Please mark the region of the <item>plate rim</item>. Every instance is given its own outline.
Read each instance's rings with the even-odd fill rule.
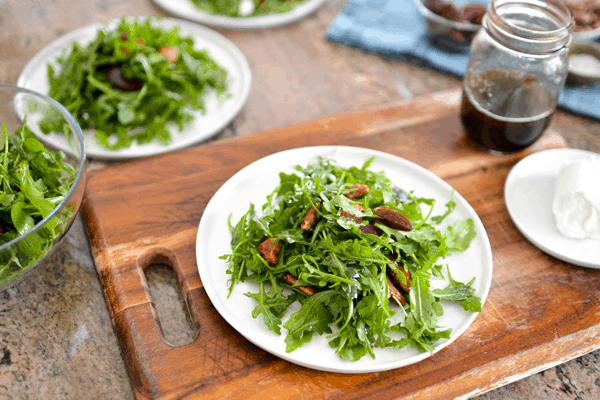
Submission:
[[[398,156],[373,149],[351,146],[326,145],[324,146],[308,146],[285,150],[273,153],[254,161],[242,168],[224,182],[213,195],[207,204],[200,220],[196,236],[195,251],[198,272],[202,282],[202,275],[200,257],[202,250],[200,244],[207,225],[204,215],[214,207],[214,200],[218,193],[228,189],[228,184],[237,176],[241,176],[252,166],[267,159],[287,153],[292,153],[298,151],[313,151],[315,155],[331,151],[360,151],[370,155],[390,159],[394,162],[406,163],[411,165],[422,173],[426,174],[442,188],[454,191],[455,199],[459,197],[470,214],[467,218],[473,218],[477,233],[482,235],[482,240],[485,246],[482,250],[482,258],[490,267],[482,270],[483,292],[481,296],[483,308],[490,291],[493,275],[493,261],[491,245],[487,232],[479,216],[470,204],[463,196],[450,185],[432,172],[413,162]],[[218,302],[213,301],[214,294],[212,285],[202,283],[208,297],[220,316],[237,332],[258,347],[280,358],[295,364],[316,370],[348,374],[355,373],[365,373],[378,372],[396,369],[419,362],[440,351],[451,344],[466,332],[480,313],[472,312],[467,318],[464,326],[454,337],[436,346],[435,350],[431,353],[424,352],[399,361],[391,361],[385,364],[378,364],[373,366],[361,367],[358,363],[352,363],[348,369],[343,369],[318,366],[297,360],[293,356],[294,352],[281,354],[265,347],[247,335],[243,329],[238,329],[234,316],[222,311]],[[286,167],[297,164],[292,161]]]
[[[510,192],[515,186],[514,180],[523,167],[525,160],[528,162],[538,157],[549,157],[553,153],[575,153],[589,155],[594,155],[600,158],[600,154],[590,151],[582,149],[566,148],[556,148],[539,151],[531,154],[521,159],[512,167],[507,176],[504,187],[503,193],[507,210],[511,219],[521,234],[532,244],[542,251],[558,259],[578,266],[596,269],[600,269],[600,261],[596,264],[587,262],[583,260],[571,257],[546,246],[534,237],[530,231],[516,215],[515,206],[510,199]],[[564,237],[565,240],[576,240]],[[554,220],[551,224],[555,225]],[[531,174],[526,175],[531,177]]]
[[[309,15],[321,7],[328,0],[309,0],[299,5],[292,10],[282,14],[272,14],[261,16],[246,18],[238,18],[221,15],[213,15],[205,12],[197,8],[188,0],[153,0],[153,2],[163,9],[178,17],[215,27],[224,29],[237,30],[253,30],[274,28],[290,24]],[[177,5],[183,3],[183,9]]]
[[[133,151],[131,147],[118,150],[111,150],[103,148],[90,150],[86,145],[86,153],[91,159],[100,160],[127,160],[143,158],[163,154],[193,146],[208,140],[224,129],[229,123],[235,119],[249,98],[252,85],[252,74],[248,61],[240,49],[230,40],[221,34],[207,27],[182,19],[158,16],[130,16],[130,18],[141,21],[151,19],[158,24],[170,24],[195,33],[216,43],[227,52],[231,54],[231,60],[239,65],[239,77],[242,88],[240,96],[222,121],[201,137],[196,139],[191,138],[186,141],[160,147],[154,150]],[[111,27],[120,22],[121,18],[116,18],[108,21],[100,21],[79,28],[57,38],[38,51],[27,63],[19,75],[16,85],[46,95],[35,88],[27,85],[33,73],[38,72],[40,68],[47,69],[47,64],[57,59],[49,57],[56,51],[62,52],[80,37],[88,33],[94,34],[105,26]],[[57,146],[56,142],[43,135],[39,138],[52,146]]]

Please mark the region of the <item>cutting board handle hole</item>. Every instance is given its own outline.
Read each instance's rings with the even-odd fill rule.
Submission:
[[[178,347],[191,343],[198,334],[198,329],[189,312],[185,300],[177,275],[172,267],[166,262],[156,262],[150,264],[144,268],[144,274],[147,282],[149,294],[155,306],[158,320],[157,322],[162,334],[163,340],[173,346]]]

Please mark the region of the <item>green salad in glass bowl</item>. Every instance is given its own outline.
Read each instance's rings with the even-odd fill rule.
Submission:
[[[54,100],[29,90],[10,85],[0,84],[0,168],[1,172],[0,195],[0,290],[15,282],[25,272],[30,270],[51,253],[66,235],[80,207],[85,185],[85,167],[86,159],[82,132],[78,124],[66,109]],[[46,146],[37,138],[42,135],[39,123],[44,117],[51,113],[61,119],[60,132],[68,138],[69,151],[56,151]]]

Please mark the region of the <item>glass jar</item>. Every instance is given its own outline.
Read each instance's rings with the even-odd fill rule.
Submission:
[[[473,39],[469,62],[463,81],[463,91],[461,109],[461,121],[470,139],[478,146],[490,152],[503,154],[516,152],[530,145],[537,140],[548,126],[557,104],[559,93],[563,86],[568,72],[568,49],[574,24],[572,12],[561,0],[493,0],[489,5],[480,30]]]

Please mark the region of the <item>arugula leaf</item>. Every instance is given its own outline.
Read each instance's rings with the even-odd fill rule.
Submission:
[[[456,207],[456,204],[453,199],[454,194],[454,190],[452,190],[450,199],[445,205],[447,210],[446,211],[443,215],[439,216],[435,216],[431,218],[432,222],[436,224],[438,224],[442,222],[445,218],[453,212]]]
[[[245,295],[256,300],[257,304],[252,314],[253,318],[257,318],[261,314],[263,314],[265,325],[278,334],[281,334],[280,327],[282,321],[281,319],[287,310],[288,306],[296,300],[296,296],[294,294],[287,297],[283,294],[283,290],[272,279],[271,282],[275,283],[267,294],[265,290],[264,285],[261,281],[259,292],[255,294],[251,293],[246,293]]]
[[[19,198],[19,200],[13,204],[10,210],[11,218],[13,225],[19,233],[19,234],[23,235],[34,227],[35,223],[34,219],[29,215],[26,204],[22,198]]]
[[[470,282],[465,284],[454,280],[452,277],[448,267],[448,274],[450,283],[445,289],[437,289],[433,291],[433,294],[436,298],[447,301],[458,301],[465,311],[482,312],[481,298],[473,295],[475,289],[471,287],[475,279],[474,277]]]
[[[285,341],[286,345],[286,352],[291,352],[311,340],[314,333],[320,334],[332,332],[328,323],[333,320],[333,316],[326,306],[326,302],[330,302],[341,295],[336,291],[324,291],[311,296],[305,301],[300,310],[292,314],[284,326],[288,331]]]
[[[457,221],[446,229],[445,235],[446,241],[446,245],[450,251],[461,252],[465,250],[469,247],[470,243],[476,234],[473,220],[469,218],[461,221]]]

